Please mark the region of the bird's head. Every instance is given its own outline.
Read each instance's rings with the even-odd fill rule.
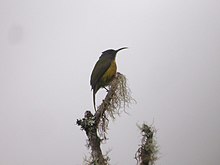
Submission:
[[[104,57],[115,59],[115,57],[118,51],[119,53],[120,50],[127,49],[127,47],[123,47],[121,48],[116,50],[112,49],[109,49],[103,52],[102,53],[101,57],[99,58],[106,58]]]

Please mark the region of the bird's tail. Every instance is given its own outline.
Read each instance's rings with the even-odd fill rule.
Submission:
[[[94,88],[93,91],[93,100],[94,110],[96,111],[95,96],[96,92]]]

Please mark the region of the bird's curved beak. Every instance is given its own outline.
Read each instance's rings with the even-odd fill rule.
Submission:
[[[128,49],[128,47],[123,47],[121,48],[115,51],[117,52],[124,49]]]

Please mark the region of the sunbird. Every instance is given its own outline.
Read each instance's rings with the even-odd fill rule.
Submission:
[[[95,99],[95,95],[100,88],[105,88],[113,79],[116,74],[117,70],[117,67],[115,59],[116,57],[117,52],[121,51],[119,50],[127,49],[127,47],[123,47],[117,50],[109,49],[105,51],[101,53],[103,54],[99,57],[99,59],[96,63],[92,72],[90,80],[91,89],[93,90],[93,103],[95,111],[96,111]]]

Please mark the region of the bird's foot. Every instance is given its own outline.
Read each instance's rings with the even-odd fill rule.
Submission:
[[[109,88],[108,90],[105,86],[104,89],[106,89],[107,92],[109,92]]]

